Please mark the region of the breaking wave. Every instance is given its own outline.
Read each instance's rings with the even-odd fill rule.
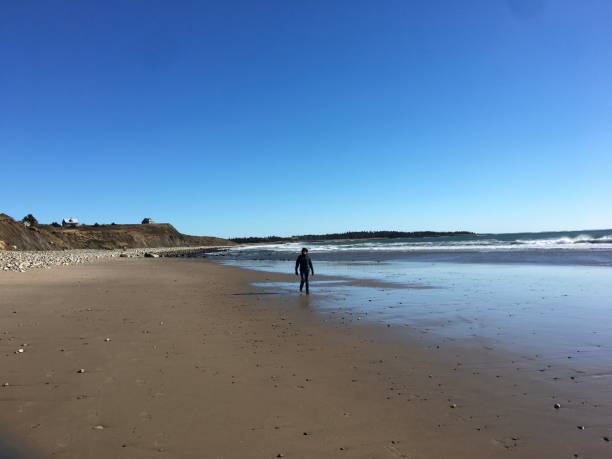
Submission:
[[[305,245],[313,252],[384,251],[389,252],[426,251],[512,251],[535,250],[551,250],[555,249],[566,250],[576,249],[581,250],[612,250],[612,230],[600,230],[591,232],[496,234],[454,237],[401,239],[340,240],[336,241],[275,243],[243,246],[235,249],[235,251],[286,252],[295,252]]]

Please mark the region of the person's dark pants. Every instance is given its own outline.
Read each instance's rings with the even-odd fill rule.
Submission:
[[[306,286],[306,292],[308,295],[309,291],[309,272],[300,272],[300,280],[301,278],[300,287],[300,293],[303,289],[304,285]]]

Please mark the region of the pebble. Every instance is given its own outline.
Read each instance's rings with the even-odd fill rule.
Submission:
[[[31,251],[9,250],[0,250],[0,271],[23,272],[33,269],[46,269],[56,266],[64,266],[95,262],[102,259],[110,259],[120,257],[127,257],[131,258],[144,257],[146,252],[154,255],[169,254],[175,255],[193,253],[203,249],[209,249],[212,247],[166,247],[168,248],[144,249],[129,249],[123,250],[119,249],[111,250],[80,249],[57,251]]]
[[[98,425],[91,427],[95,430],[103,430],[104,428],[104,426],[102,425]]]
[[[6,387],[10,386],[9,385],[9,384],[10,383],[6,382],[1,386]]]
[[[109,342],[112,340],[109,338],[105,338],[104,342],[105,340],[105,342]]]
[[[555,403],[554,406],[555,409],[560,409],[561,407],[562,406],[558,403]]]
[[[79,374],[85,373],[85,369],[82,369],[82,368],[78,370],[77,373],[81,373]]]

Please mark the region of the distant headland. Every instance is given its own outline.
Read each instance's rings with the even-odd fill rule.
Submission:
[[[439,232],[431,231],[418,231],[414,232],[392,231],[358,231],[354,232],[332,233],[317,235],[304,235],[285,237],[278,236],[258,237],[242,237],[229,239],[236,243],[264,243],[287,242],[293,242],[302,241],[311,242],[331,240],[349,240],[372,239],[422,238],[435,237],[470,236],[476,235],[476,233],[465,231]]]

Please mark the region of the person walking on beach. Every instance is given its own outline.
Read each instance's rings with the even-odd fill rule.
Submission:
[[[296,261],[295,267],[295,271],[296,277],[298,274],[298,269],[299,267],[300,283],[300,291],[301,293],[305,284],[306,287],[306,294],[309,295],[309,274],[314,275],[314,270],[312,262],[308,254],[308,249],[304,247],[301,251],[301,255],[299,255]]]

